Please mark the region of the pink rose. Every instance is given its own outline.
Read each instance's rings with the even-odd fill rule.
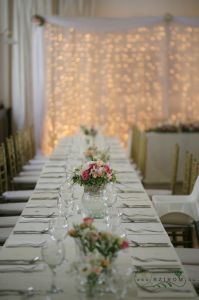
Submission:
[[[89,174],[90,176],[89,170],[86,170],[82,172],[82,179],[85,181],[89,179]]]
[[[105,168],[106,173],[110,173],[111,171],[110,167],[108,165],[104,165],[104,170]]]
[[[87,217],[83,219],[83,222],[87,225],[91,225],[93,222],[93,218]]]
[[[124,240],[121,245],[121,249],[125,249],[129,247],[129,245],[128,241]]]

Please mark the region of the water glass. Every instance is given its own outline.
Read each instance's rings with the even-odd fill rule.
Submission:
[[[62,291],[56,287],[56,267],[62,263],[64,259],[65,255],[64,247],[63,243],[57,241],[54,237],[50,237],[46,242],[42,248],[41,250],[41,254],[44,262],[48,265],[52,273],[52,279],[50,293],[57,293]]]

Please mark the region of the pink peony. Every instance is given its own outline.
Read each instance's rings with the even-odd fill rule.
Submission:
[[[86,181],[88,180],[90,175],[89,170],[86,170],[82,172],[82,178],[85,182]]]

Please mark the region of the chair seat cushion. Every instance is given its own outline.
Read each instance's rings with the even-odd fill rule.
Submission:
[[[41,171],[23,171],[19,173],[18,176],[20,176],[25,177],[23,176],[27,177],[25,176],[30,176],[39,178]]]
[[[7,227],[9,228],[0,228],[0,244],[4,244],[4,243],[7,239],[12,231],[13,228],[11,227]]]
[[[0,215],[15,216],[20,215],[24,208],[26,204],[27,203],[5,203],[7,204],[1,203],[0,206]]]
[[[33,194],[33,190],[23,190],[21,191],[8,191],[3,193],[3,197],[7,200],[28,200],[31,196]]]
[[[195,248],[175,248],[176,251],[182,263],[182,264],[191,265],[198,265],[199,268],[199,249]]]
[[[38,177],[29,176],[25,177],[19,176],[17,176],[13,178],[13,182],[15,183],[24,184],[30,183],[28,184],[36,184],[38,180]]]
[[[31,159],[31,161],[30,159],[28,163],[32,165],[38,165],[43,166],[47,161],[40,159]]]
[[[43,167],[43,165],[33,165],[30,164],[23,166],[22,170],[25,171],[41,171]]]
[[[18,216],[1,216],[0,219],[0,228],[9,227],[14,227],[18,219]]]

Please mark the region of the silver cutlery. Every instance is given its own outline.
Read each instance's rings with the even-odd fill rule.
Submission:
[[[126,230],[134,233],[145,232],[143,231],[149,232],[158,233],[165,232],[162,230],[158,230],[146,229],[144,228],[136,230],[129,228],[125,228]]]
[[[28,265],[33,264],[39,261],[41,259],[38,257],[36,257],[30,260],[18,259],[10,259],[0,260],[0,265]]]
[[[35,288],[30,287],[29,288],[25,290],[19,289],[0,289],[0,295],[2,296],[11,295],[15,295],[30,296],[30,297],[36,295],[46,295],[46,292],[45,291],[37,290],[33,289]]]
[[[138,216],[142,217],[142,216],[144,217],[148,217],[151,218],[149,217],[153,218],[155,216],[153,215],[145,214],[141,213],[131,214],[132,215],[123,212],[122,215],[123,216],[128,217],[129,218]]]
[[[143,266],[134,265],[135,269],[136,267],[136,272],[142,272],[159,273],[172,273],[181,271],[182,273],[182,269],[181,268],[176,266],[177,267],[167,267],[159,266],[161,267],[155,266],[156,267],[146,266],[143,267]]]
[[[130,240],[129,243],[130,245],[128,246],[133,247],[170,247],[170,244],[166,243],[158,242],[139,242],[132,240]]]
[[[121,207],[122,208],[151,208],[151,206],[146,204],[140,205],[141,204],[136,205],[135,203],[135,205],[131,205],[124,203],[123,203]]]
[[[158,220],[155,218],[144,218],[138,219],[140,218],[134,219],[133,219],[129,217],[124,217],[126,218],[122,218],[122,223],[158,223]]]
[[[157,258],[142,258],[135,256],[131,256],[132,258],[141,262],[151,262],[155,261],[166,262],[177,262],[177,260],[175,259]]]
[[[35,206],[34,205],[30,206],[26,206],[26,209],[33,208],[57,208],[57,206],[53,206],[47,205],[48,206],[43,205],[39,205]]]
[[[55,212],[53,212],[53,213],[45,215],[40,215],[42,214],[38,215],[32,214],[33,215],[29,214],[23,214],[22,217],[29,218],[49,218],[53,216],[55,216]]]
[[[45,244],[45,240],[44,242],[38,243],[29,243],[13,244],[7,245],[6,248],[15,248],[30,247],[37,248],[41,247]]]
[[[14,230],[13,233],[16,234],[47,234],[49,233],[49,229],[47,228],[48,229],[38,230]]]
[[[37,265],[29,266],[31,267],[25,268],[24,266],[18,265],[20,266],[15,266],[11,268],[9,268],[9,269],[5,267],[6,268],[1,268],[0,271],[0,273],[18,272],[22,272],[27,273],[35,271],[43,271],[43,269],[39,269],[38,270]]]

